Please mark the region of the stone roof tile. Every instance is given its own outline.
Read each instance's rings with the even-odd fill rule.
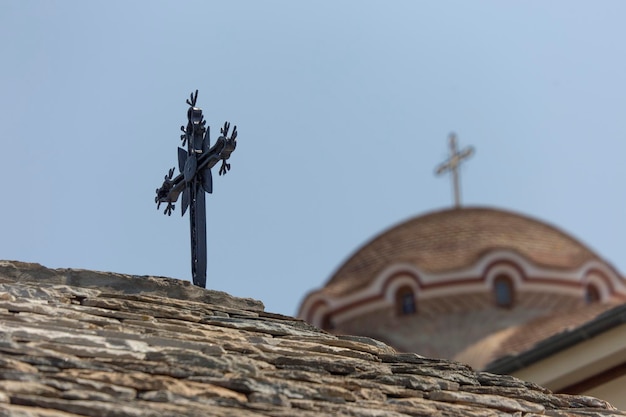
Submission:
[[[335,336],[290,317],[264,312],[260,303],[187,286],[175,280],[151,277],[134,277],[98,272],[80,271],[78,282],[73,270],[51,270],[38,265],[0,261],[0,416],[57,417],[94,416],[302,416],[417,416],[436,415],[459,416],[547,415],[560,416],[626,416],[603,401],[587,397],[556,395],[543,388],[512,377],[477,372],[460,363],[397,352],[383,343],[363,337]]]

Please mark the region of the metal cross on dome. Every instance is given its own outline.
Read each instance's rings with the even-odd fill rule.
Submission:
[[[219,170],[219,175],[226,174],[230,169],[230,164],[226,162],[236,147],[237,129],[235,125],[229,138],[230,123],[226,121],[221,130],[221,134],[213,146],[210,146],[210,130],[206,123],[201,109],[196,106],[198,89],[185,102],[190,106],[187,113],[188,122],[186,127],[180,126],[183,133],[180,137],[183,147],[178,147],[178,158],[179,174],[173,178],[175,168],[170,169],[166,175],[162,186],[156,190],[155,201],[158,209],[162,203],[167,203],[164,214],[170,215],[175,208],[174,204],[182,192],[181,216],[189,209],[191,240],[191,255],[193,283],[198,286],[206,288],[207,248],[206,243],[206,220],[205,193],[212,193],[212,177],[211,168],[221,160],[222,164]]]
[[[474,148],[470,146],[460,151],[457,149],[457,137],[454,132],[449,135],[450,156],[448,160],[438,166],[436,170],[436,174],[439,175],[451,170],[453,181],[453,185],[455,208],[460,208],[461,205],[460,200],[460,191],[459,176],[458,172],[460,164],[463,160],[468,158],[474,154]]]

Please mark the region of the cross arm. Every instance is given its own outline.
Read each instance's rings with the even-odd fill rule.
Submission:
[[[210,169],[214,166],[221,160],[222,164],[219,173],[221,175],[226,173],[230,168],[230,164],[226,163],[232,153],[235,149],[237,144],[236,140],[237,134],[236,125],[231,136],[227,138],[229,123],[226,123],[222,131],[223,135],[219,137],[214,145],[206,152],[199,154],[196,172],[200,172],[205,169]],[[156,190],[155,202],[157,203],[157,208],[159,208],[161,203],[169,203],[164,213],[170,215],[174,207],[172,203],[176,202],[187,184],[184,174],[182,172],[173,178],[174,168],[171,168],[168,172],[161,187]]]

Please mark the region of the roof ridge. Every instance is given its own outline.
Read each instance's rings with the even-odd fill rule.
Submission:
[[[216,304],[254,311],[264,311],[264,306],[261,301],[248,298],[242,298],[233,296],[221,291],[206,289],[195,286],[190,282],[173,278],[157,276],[143,276],[123,274],[119,273],[67,268],[51,269],[37,263],[29,263],[18,261],[1,260],[0,265],[0,277],[12,278],[20,282],[41,285],[68,285],[94,289],[120,295],[148,295],[166,297],[181,300]]]

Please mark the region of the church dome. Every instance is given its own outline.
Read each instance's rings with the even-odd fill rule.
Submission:
[[[494,343],[506,336],[509,341],[514,340],[504,331],[534,321],[540,322],[555,315],[565,316],[586,307],[602,310],[613,303],[626,301],[626,281],[616,270],[580,241],[554,226],[527,216],[500,209],[472,207],[442,210],[415,217],[390,228],[363,245],[343,263],[323,287],[308,294],[301,304],[298,317],[332,332],[373,337],[384,341],[399,350],[445,358],[455,358],[461,354],[470,364],[480,367],[490,360],[497,359],[498,351],[485,356],[483,341]]]
[[[356,251],[336,272],[326,284],[324,291],[335,296],[345,295],[368,286],[383,269],[392,263],[406,262],[415,265],[425,273],[440,273],[467,268],[488,252],[498,250],[514,252],[533,264],[548,268],[573,269],[590,260],[600,259],[595,253],[576,239],[553,226],[526,216],[498,209],[486,208],[458,208],[438,211],[416,217],[395,226],[377,236]]]
[[[526,329],[525,323],[562,323],[547,320],[551,317],[569,317],[575,321],[572,312],[584,311],[601,311],[626,300],[626,281],[615,269],[577,239],[549,224],[517,213],[491,208],[471,207],[436,211],[410,219],[390,228],[366,243],[344,262],[323,287],[308,294],[302,302],[298,316],[331,332],[372,337],[382,340],[399,350],[444,358],[462,358],[473,366],[481,367],[501,354],[499,347],[506,341],[518,346],[511,329]]]

